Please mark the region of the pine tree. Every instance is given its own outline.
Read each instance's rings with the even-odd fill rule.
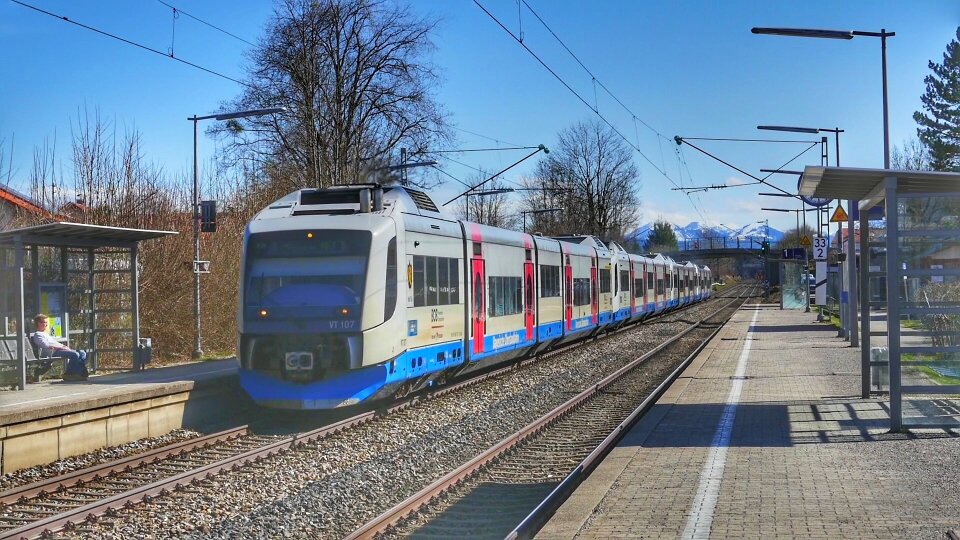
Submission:
[[[914,120],[919,124],[918,137],[929,149],[931,169],[942,171],[960,171],[960,28],[957,28],[957,38],[948,44],[941,64],[930,61],[928,65],[932,72],[925,77],[926,90],[921,97],[923,108],[928,114],[920,111],[914,112]]]
[[[645,250],[649,252],[668,251],[676,251],[678,247],[677,238],[670,223],[665,220],[658,219],[654,224],[652,229],[648,236],[644,246]]]

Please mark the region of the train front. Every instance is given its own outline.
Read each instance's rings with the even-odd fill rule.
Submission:
[[[385,395],[389,390],[389,372],[383,362],[399,353],[395,337],[402,329],[393,329],[391,321],[397,306],[397,229],[392,218],[383,213],[382,193],[370,188],[326,190],[302,190],[283,198],[260,213],[245,230],[239,318],[240,384],[259,406],[292,409],[326,409],[355,404]],[[332,191],[335,197],[323,196]]]

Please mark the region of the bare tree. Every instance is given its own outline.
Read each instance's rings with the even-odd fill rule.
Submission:
[[[891,162],[892,168],[900,170],[932,170],[930,162],[930,151],[919,139],[913,138],[914,139],[905,140],[902,147],[894,146],[891,157]]]
[[[267,172],[288,191],[309,185],[318,187],[361,180],[372,170],[388,161],[400,146],[423,152],[438,140],[448,140],[444,114],[432,95],[438,83],[437,72],[425,57],[434,48],[429,36],[436,21],[415,17],[408,8],[383,0],[281,0],[263,38],[250,55],[251,64],[244,93],[225,108],[250,109],[284,106],[289,110],[283,114],[235,120],[213,129],[233,136],[227,150],[236,158],[252,153],[265,160]]]
[[[511,212],[507,192],[482,195],[464,196],[459,199],[456,210],[458,217],[476,223],[509,229],[516,227],[516,216]],[[497,178],[486,184],[478,191],[485,192],[497,191],[505,189],[504,184]],[[471,185],[477,185],[488,177],[483,173],[479,173],[466,181]]]
[[[524,210],[537,210],[560,207],[562,211],[535,215],[534,225],[537,229],[550,234],[577,233],[593,234],[606,239],[621,240],[635,222],[639,211],[639,172],[632,159],[632,151],[616,133],[598,121],[579,122],[562,131],[557,145],[546,158],[539,161],[534,178],[526,180],[527,187],[534,188],[523,201]]]

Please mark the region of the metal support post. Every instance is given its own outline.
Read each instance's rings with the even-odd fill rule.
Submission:
[[[848,200],[848,240],[847,244],[848,300],[848,310],[849,314],[848,323],[848,335],[851,347],[859,347],[858,331],[857,266],[855,234],[856,230],[854,226],[853,213],[859,202],[854,200]]]
[[[871,383],[871,365],[870,305],[869,282],[870,263],[869,230],[868,208],[860,211],[860,253],[861,260],[859,272],[860,314],[861,344],[861,397],[865,399],[869,398]]]
[[[131,293],[132,337],[133,364],[136,368],[138,364],[136,358],[140,341],[139,293],[138,247],[136,244],[130,248],[130,271]],[[138,369],[142,369],[141,365]]]
[[[197,261],[200,261],[199,208],[198,161],[197,162],[198,116],[192,117],[193,125],[193,191],[192,195],[193,215],[193,229],[194,251],[193,263],[194,283],[194,314],[195,336],[195,346],[191,356],[195,359],[202,357],[201,340],[200,297],[200,275]]]
[[[900,290],[901,272],[899,262],[898,235],[897,178],[885,178],[885,204],[887,233],[886,237],[887,309],[888,356],[889,362],[891,432],[900,432],[902,428],[902,409],[900,347]]]
[[[27,373],[26,369],[26,352],[24,349],[24,341],[27,335],[24,296],[24,248],[21,237],[18,235],[14,237],[15,261],[14,265],[16,269],[18,282],[16,287],[17,293],[16,307],[17,309],[17,333],[16,331],[17,344],[16,348],[17,354],[19,378],[17,386],[18,390],[25,390],[27,382],[26,377]]]
[[[96,303],[96,283],[94,270],[96,261],[94,247],[87,250],[88,289],[89,293],[88,306],[88,328],[91,333],[88,343],[90,348],[88,352],[89,368],[90,372],[96,372],[98,363],[97,352],[98,331],[97,326]]]

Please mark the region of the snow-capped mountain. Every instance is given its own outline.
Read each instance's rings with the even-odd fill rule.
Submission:
[[[754,223],[737,227],[729,228],[718,226],[704,226],[697,222],[692,222],[684,226],[671,224],[678,241],[691,240],[697,240],[705,238],[742,238],[767,239],[775,243],[783,238],[785,233],[771,226],[768,232],[766,224]],[[633,239],[642,244],[647,238],[651,232],[654,224],[650,222],[639,227],[627,235],[628,238]]]

